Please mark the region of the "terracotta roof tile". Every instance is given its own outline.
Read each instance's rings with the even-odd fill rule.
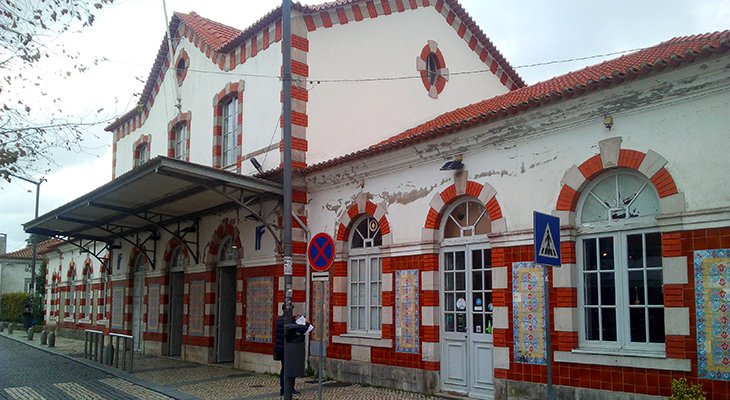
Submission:
[[[560,76],[448,112],[365,149],[311,166],[304,171],[311,172],[335,166],[339,164],[395,149],[492,120],[504,116],[513,114],[562,99],[577,96],[642,76],[652,72],[657,72],[718,53],[723,53],[730,49],[730,30],[719,32],[674,38],[651,47]]]
[[[237,29],[220,23],[203,17],[194,12],[191,12],[187,14],[176,12],[173,14],[181,19],[185,24],[199,34],[208,45],[218,50],[226,43],[239,35],[241,31]]]
[[[0,254],[0,258],[5,259],[23,259],[32,260],[32,246],[26,246],[28,247],[11,252]],[[59,245],[63,243],[63,242],[57,239],[48,239],[37,244],[37,253],[36,260],[43,259],[42,255],[43,253],[53,249]]]

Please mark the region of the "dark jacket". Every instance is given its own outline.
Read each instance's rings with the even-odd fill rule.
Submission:
[[[295,318],[287,318],[283,315],[281,315],[276,319],[275,334],[276,334],[275,339],[274,353],[273,356],[274,360],[284,360],[285,335],[285,324],[295,323]],[[297,330],[291,332],[299,335],[305,335],[310,325],[308,322],[304,325],[299,325]]]
[[[292,322],[292,319],[287,317],[281,314],[276,321],[275,329],[275,333],[274,360],[283,360],[284,356],[284,345],[285,325]]]

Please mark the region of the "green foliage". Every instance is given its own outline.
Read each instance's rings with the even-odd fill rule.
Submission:
[[[22,314],[28,304],[30,297],[28,293],[19,292],[17,293],[7,293],[0,295],[0,320],[11,322],[22,322]]]
[[[694,384],[688,383],[684,377],[679,379],[674,379],[672,382],[672,394],[667,400],[706,400],[705,394],[700,384]]]
[[[48,89],[47,79],[56,79],[47,71],[53,71],[60,79],[66,79],[75,74],[84,73],[93,61],[94,66],[103,60],[95,59],[87,62],[78,52],[68,51],[57,37],[66,32],[79,32],[93,24],[95,17],[105,5],[111,4],[113,0],[8,0],[0,2],[0,74],[2,81],[0,101],[0,176],[9,182],[11,174],[29,176],[44,173],[34,165],[41,159],[53,164],[52,149],[78,150],[86,128],[101,121],[69,115],[61,98],[52,96]]]

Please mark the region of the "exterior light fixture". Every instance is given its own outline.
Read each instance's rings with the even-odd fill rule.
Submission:
[[[612,116],[608,115],[604,115],[603,119],[603,123],[606,128],[610,131],[611,131],[613,124],[613,120]]]
[[[263,173],[263,169],[261,165],[256,159],[252,157],[250,160],[251,163],[254,167],[259,173]]]
[[[464,165],[462,161],[462,156],[463,155],[459,154],[455,156],[453,160],[450,160],[445,163],[440,169],[442,171],[460,170],[464,168]]]

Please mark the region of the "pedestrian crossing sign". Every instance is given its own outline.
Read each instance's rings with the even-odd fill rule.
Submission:
[[[560,255],[560,218],[534,211],[534,234],[535,262],[538,264],[553,266],[561,266]]]

